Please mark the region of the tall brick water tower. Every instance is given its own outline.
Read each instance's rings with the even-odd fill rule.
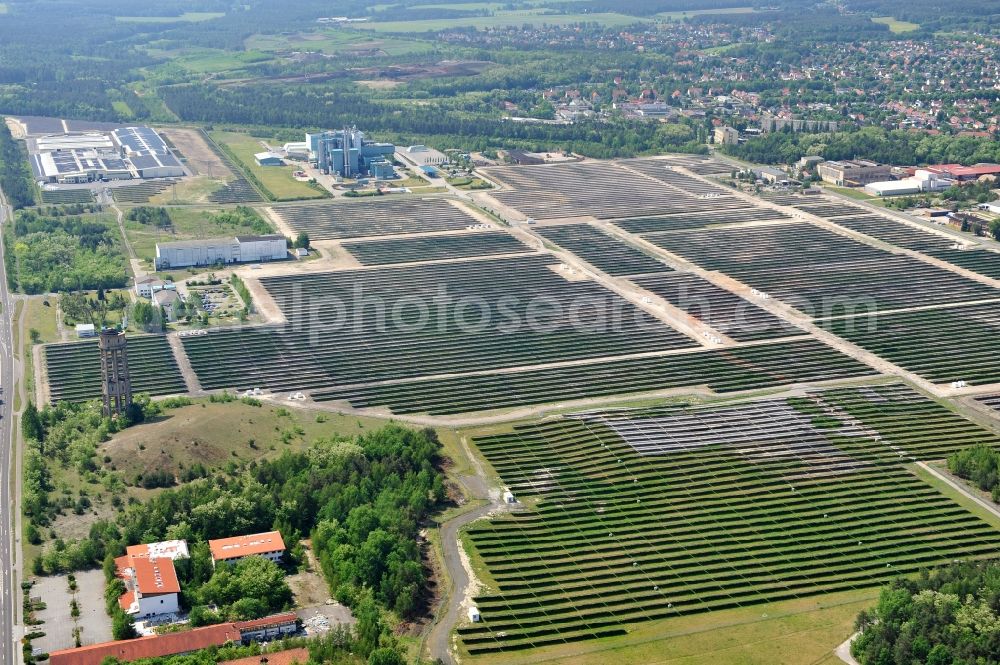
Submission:
[[[128,369],[127,342],[124,332],[120,332],[112,328],[103,328],[99,337],[99,344],[101,356],[103,411],[106,416],[123,416],[132,402],[132,393]]]

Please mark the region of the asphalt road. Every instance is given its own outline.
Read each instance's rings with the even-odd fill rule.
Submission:
[[[0,242],[0,322],[0,425],[0,518],[0,647],[0,665],[14,665],[21,662],[20,652],[15,631],[16,616],[15,609],[19,604],[15,564],[13,536],[17,505],[15,488],[12,482],[12,469],[15,460],[12,422],[15,376],[13,329],[14,302],[9,293],[4,268],[3,246]],[[5,199],[0,192],[0,226],[7,222],[10,212]]]

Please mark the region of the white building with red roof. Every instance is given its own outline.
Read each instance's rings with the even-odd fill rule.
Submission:
[[[143,619],[162,615],[178,613],[180,609],[179,600],[180,587],[173,561],[179,558],[188,558],[186,541],[167,541],[166,542],[132,546],[128,547],[126,555],[115,559],[117,576],[125,582],[126,591],[119,599],[119,604],[123,611],[137,619]]]
[[[280,533],[276,531],[263,533],[213,540],[209,540],[209,545],[214,565],[220,562],[235,563],[249,556],[260,556],[278,563],[284,555],[286,548]]]

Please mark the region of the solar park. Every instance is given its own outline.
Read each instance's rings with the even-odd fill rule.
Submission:
[[[495,231],[412,238],[377,240],[345,243],[341,245],[363,265],[368,266],[497,255],[525,253],[532,250],[507,232]]]
[[[978,443],[1000,447],[1000,436],[950,409],[943,393],[951,382],[965,381],[983,406],[1000,409],[1000,362],[993,348],[1000,327],[999,254],[982,245],[958,250],[949,236],[832,198],[785,195],[754,201],[701,177],[729,172],[726,164],[697,156],[482,169],[504,188],[482,195],[541,223],[469,229],[482,222],[463,205],[443,198],[407,198],[272,206],[288,229],[335,242],[361,265],[252,275],[281,312],[282,323],[215,329],[180,338],[185,362],[178,364],[164,337],[134,337],[133,382],[156,394],[185,391],[179,366],[189,365],[203,391],[261,388],[276,396],[302,390],[317,407],[382,416],[508,421],[486,429],[462,429],[521,506],[471,524],[467,536],[490,578],[474,601],[482,619],[459,627],[461,649],[473,657],[624,635],[642,622],[875,586],[953,559],[996,556],[1000,531],[917,476],[914,465]],[[99,393],[93,344],[48,345],[47,370],[52,399],[83,399]],[[911,386],[917,377],[942,388],[935,401]],[[595,269],[574,270],[572,256]],[[528,312],[540,298],[548,307]]]
[[[483,170],[487,177],[503,184],[512,190],[491,192],[489,196],[508,207],[538,220],[592,216],[598,219],[604,219],[746,207],[746,203],[722,190],[714,199],[702,198],[683,189],[640,174],[613,163],[571,163],[567,164],[515,167],[490,167]]]
[[[390,201],[311,204],[304,204],[276,207],[272,210],[295,232],[308,232],[312,241],[442,231],[458,231],[480,222],[462,208],[444,199],[395,199]]]
[[[97,340],[54,344],[44,347],[48,379],[52,401],[83,401],[101,397],[101,361]],[[153,396],[186,393],[187,388],[165,336],[130,336],[128,342],[130,379],[135,393],[147,392]]]
[[[895,577],[956,559],[995,557],[1000,532],[918,479],[908,468],[914,460],[936,459],[975,443],[1000,446],[997,436],[900,385],[810,392],[805,397],[771,399],[718,406],[585,412],[476,439],[476,444],[516,498],[537,500],[533,507],[473,525],[468,532],[496,587],[474,599],[482,621],[458,629],[470,655],[523,649],[624,634],[630,626],[644,621],[878,585]]]

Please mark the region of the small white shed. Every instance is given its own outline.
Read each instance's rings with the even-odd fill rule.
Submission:
[[[482,619],[479,611],[477,607],[474,606],[469,608],[468,613],[469,620],[472,622],[478,622]]]

